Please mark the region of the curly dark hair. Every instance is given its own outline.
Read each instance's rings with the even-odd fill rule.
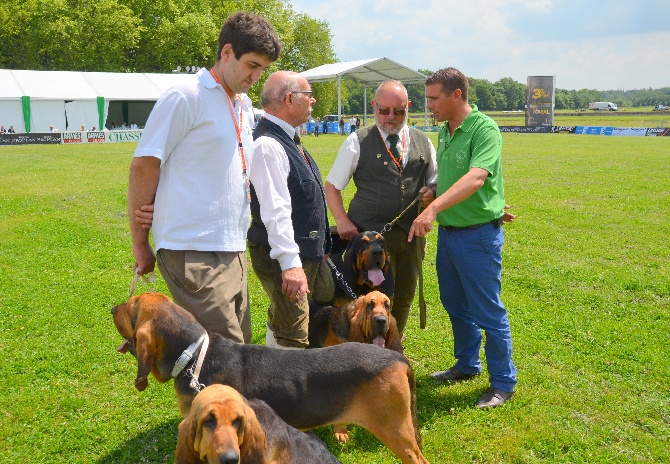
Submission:
[[[251,52],[266,56],[273,62],[278,59],[281,49],[281,45],[279,39],[275,30],[268,20],[256,14],[245,12],[237,12],[227,18],[222,27],[218,41],[218,45],[217,62],[221,57],[221,52],[225,44],[231,44],[236,59],[240,59],[242,55]]]
[[[455,91],[457,89],[461,89],[463,102],[468,100],[468,89],[469,85],[467,77],[462,72],[457,69],[452,67],[443,68],[435,72],[426,79],[425,85],[441,84],[444,93],[448,95]]]

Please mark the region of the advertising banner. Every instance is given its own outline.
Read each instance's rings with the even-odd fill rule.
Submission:
[[[526,126],[533,127],[541,126],[546,127],[550,127],[554,125],[555,80],[555,76],[528,76],[527,83]]]
[[[58,144],[62,143],[61,137],[61,133],[21,133],[19,134],[0,134],[0,145],[14,145],[37,144]]]

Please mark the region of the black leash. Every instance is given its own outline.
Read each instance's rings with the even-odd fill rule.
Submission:
[[[353,291],[344,278],[343,274],[340,272],[330,258],[331,257],[326,257],[326,262],[332,271],[335,272],[336,278],[337,283],[341,290],[343,290],[350,297],[355,300],[359,297]]]

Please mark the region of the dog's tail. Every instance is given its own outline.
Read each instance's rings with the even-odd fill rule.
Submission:
[[[419,429],[418,421],[417,404],[416,386],[414,374],[412,368],[408,364],[408,379],[410,390],[410,404],[412,420],[413,425],[415,434],[416,441],[420,450],[422,449],[422,441]]]

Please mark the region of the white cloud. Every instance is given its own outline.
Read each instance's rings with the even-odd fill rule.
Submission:
[[[592,88],[597,90],[670,87],[670,1],[640,2],[634,5],[622,0],[598,1],[560,0],[472,0],[467,2],[451,0],[419,0],[409,1],[379,0],[373,3],[356,0],[298,0],[291,2],[295,8],[330,24],[334,49],[340,61],[387,57],[412,68],[434,70],[448,66],[459,67],[467,76],[494,81],[507,76],[525,84],[527,75],[556,75],[558,88],[571,89]]]

